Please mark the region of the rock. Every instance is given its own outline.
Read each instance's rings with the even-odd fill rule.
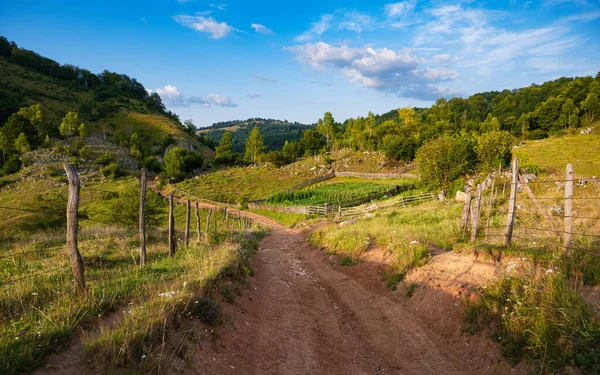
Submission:
[[[456,192],[455,201],[460,202],[465,202],[467,198],[467,194],[463,192],[459,191]]]
[[[592,133],[593,129],[592,127],[587,127],[589,128],[582,129],[580,132],[580,134],[587,134]]]
[[[340,223],[339,222],[339,226],[343,226],[351,224],[355,222],[356,220],[354,218],[350,218],[349,220],[344,221]]]
[[[563,212],[563,208],[559,206],[552,206],[551,209],[551,211],[559,214]]]

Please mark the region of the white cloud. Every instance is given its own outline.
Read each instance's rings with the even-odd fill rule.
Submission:
[[[261,94],[246,94],[247,97],[251,99],[253,99],[257,98],[261,96]]]
[[[209,94],[205,97],[194,96],[187,98],[180,93],[176,86],[171,85],[167,85],[163,88],[159,88],[155,90],[147,89],[148,93],[156,92],[161,98],[164,104],[171,107],[187,107],[193,104],[199,104],[205,107],[210,107],[214,105],[226,107],[237,107],[237,104],[232,101],[229,97],[218,94]]]
[[[432,69],[424,66],[425,60],[414,55],[408,50],[396,51],[384,48],[361,47],[357,48],[344,45],[338,47],[321,42],[313,44],[309,43],[291,47],[285,47],[285,49],[295,54],[296,60],[313,68],[319,70],[333,69],[338,71],[349,80],[380,91],[427,100],[431,100],[438,97],[442,89],[433,86],[436,82],[452,80],[458,78],[458,73],[445,67]]]
[[[334,16],[330,14],[326,14],[321,16],[321,18],[317,21],[312,23],[310,29],[294,39],[299,42],[304,42],[312,40],[320,36],[330,28],[332,20],[333,20]]]
[[[359,33],[365,30],[369,30],[373,29],[375,22],[372,17],[366,14],[358,12],[348,12],[343,15],[343,20],[338,23],[338,28],[342,30],[347,30],[354,31]]]
[[[274,34],[274,32],[265,26],[260,24],[256,24],[254,22],[251,26],[256,32],[262,34],[266,35],[270,35]]]
[[[407,0],[402,2],[386,4],[384,7],[385,14],[391,18],[402,18],[411,13],[414,9],[416,4],[416,0]]]
[[[191,16],[187,15],[179,15],[173,17],[177,22],[184,26],[195,30],[201,32],[209,33],[213,39],[220,39],[225,37],[235,30],[233,27],[224,22],[218,22],[212,17],[206,17],[202,15]]]
[[[257,74],[253,74],[252,76],[258,80],[263,82],[274,83],[278,82],[278,80],[276,79],[265,77],[261,76]]]

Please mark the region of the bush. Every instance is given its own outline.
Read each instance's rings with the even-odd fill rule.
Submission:
[[[109,177],[113,179],[114,179],[123,175],[124,173],[123,169],[122,168],[118,163],[113,162],[107,166],[103,168],[102,168],[101,172],[105,177]]]
[[[139,183],[136,185],[132,185],[126,190],[120,193],[117,198],[110,200],[108,204],[110,210],[109,219],[110,223],[116,223],[131,228],[137,228],[139,217],[140,188]],[[148,189],[146,199],[146,224],[149,226],[158,226],[163,221],[166,207],[166,201],[158,194]]]
[[[1,170],[0,168],[0,175],[3,175],[2,176],[11,174],[16,173],[21,169],[22,164],[20,159],[15,155],[11,155],[4,164],[2,168]]]
[[[149,171],[151,171],[155,173],[160,173],[162,169],[161,165],[156,156],[151,155],[143,159],[142,163],[143,164],[141,165]]]
[[[185,175],[186,171],[186,160],[187,152],[184,148],[178,147],[173,148],[165,155],[164,160],[166,172],[169,177],[176,180],[182,179]]]
[[[512,152],[513,137],[508,131],[491,131],[490,132],[484,133],[477,137],[477,144],[475,147],[480,170],[487,172],[497,169],[500,165],[504,166],[511,162]]]
[[[436,139],[428,141],[417,151],[416,159],[422,180],[425,184],[443,189],[448,189],[452,182],[468,171],[471,170],[476,160],[473,144],[473,139],[468,136],[453,137],[453,136],[444,135]]]
[[[114,159],[111,153],[107,150],[99,156],[96,160],[96,162],[102,165],[108,165],[114,162]]]
[[[548,138],[548,132],[544,130],[540,129],[537,129],[532,131],[527,134],[527,139],[532,140],[536,140]]]

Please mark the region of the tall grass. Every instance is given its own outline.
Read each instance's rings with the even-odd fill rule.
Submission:
[[[573,260],[560,259],[536,264],[529,261],[509,263],[506,275],[498,281],[479,290],[480,299],[468,306],[469,322],[473,330],[489,323],[495,324],[496,328],[495,339],[502,344],[504,355],[516,361],[525,358],[534,360],[538,365],[541,373],[556,371],[568,365],[578,366],[596,373],[600,368],[600,323],[582,296],[582,284],[579,273],[573,271]]]
[[[460,238],[458,227],[461,206],[457,204],[441,204],[437,202],[433,202],[406,208],[391,209],[379,212],[372,217],[359,219],[353,223],[342,226],[332,224],[313,233],[310,237],[310,241],[314,246],[323,248],[329,253],[341,256],[344,262],[354,264],[361,261],[365,253],[373,246],[381,247],[390,259],[389,266],[383,277],[387,284],[391,286],[402,280],[410,268],[421,264],[429,257],[429,247],[433,246],[449,250]]]
[[[148,265],[141,270],[137,262],[139,245],[135,235],[131,236],[117,228],[110,230],[103,228],[95,231],[89,229],[83,232],[79,248],[85,259],[87,289],[84,294],[75,294],[68,258],[61,245],[51,246],[39,245],[61,242],[60,233],[57,239],[48,238],[44,241],[16,244],[13,253],[27,253],[22,255],[0,259],[0,283],[17,282],[1,286],[0,305],[0,373],[13,374],[34,368],[42,364],[44,357],[65,343],[74,334],[76,327],[89,328],[103,317],[125,307],[134,313],[138,308],[140,321],[128,317],[119,325],[88,341],[94,352],[101,353],[114,365],[137,365],[132,353],[147,340],[151,343],[152,332],[130,328],[137,323],[152,328],[152,319],[165,311],[182,312],[180,305],[193,300],[200,300],[205,287],[228,268],[235,269],[246,263],[260,233],[254,230],[244,235],[225,232],[212,236],[211,240],[185,250],[181,244],[175,258],[169,258],[164,233],[156,231],[148,237]],[[179,291],[172,299],[159,296],[159,293]],[[185,311],[194,311],[188,306]],[[34,277],[16,280],[28,276]]]

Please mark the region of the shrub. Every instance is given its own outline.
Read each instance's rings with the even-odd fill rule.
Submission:
[[[114,162],[114,159],[110,151],[107,150],[101,154],[96,160],[96,162],[102,165],[108,165]]]
[[[125,173],[124,172],[121,166],[117,163],[114,163],[114,162],[101,169],[102,174],[106,177],[110,177],[110,178],[114,179],[123,175]]]
[[[110,200],[108,204],[110,211],[109,218],[109,222],[119,224],[131,228],[136,228],[138,224],[139,218],[140,186],[138,184],[130,186],[127,190],[120,193],[117,198]],[[146,224],[149,226],[158,226],[162,222],[166,207],[166,201],[158,194],[148,189],[146,199]]]
[[[22,163],[20,159],[15,155],[11,155],[4,164],[2,168],[1,170],[0,168],[0,175],[7,175],[15,173],[17,173],[21,168]]]
[[[445,135],[427,142],[417,151],[416,159],[422,180],[425,184],[437,187],[443,189],[447,189],[451,184],[455,180],[465,173],[472,169],[476,159],[473,149],[473,140],[468,136],[453,137]]]
[[[143,159],[142,165],[145,168],[149,171],[151,171],[155,173],[160,173],[162,169],[161,165],[156,156],[151,155]]]
[[[497,169],[500,165],[505,166],[510,162],[512,155],[512,151],[513,137],[508,131],[491,131],[490,132],[484,133],[477,137],[477,144],[475,147],[480,170],[487,172]]]

